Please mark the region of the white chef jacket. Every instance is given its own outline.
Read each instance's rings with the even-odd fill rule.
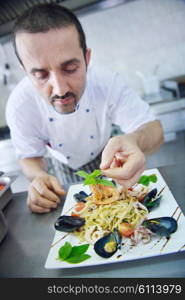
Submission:
[[[135,130],[144,123],[155,120],[155,117],[150,110],[149,105],[145,102],[132,90],[126,85],[120,75],[104,69],[90,66],[88,69],[86,87],[84,92],[78,104],[78,109],[73,113],[64,115],[57,112],[54,109],[38,92],[28,77],[20,81],[9,97],[6,109],[6,116],[8,125],[11,131],[11,137],[19,159],[44,156],[47,150],[47,145],[49,145],[50,152],[59,160],[74,169],[78,168],[94,159],[104,148],[110,137],[112,123],[119,125],[123,132],[128,133]]]

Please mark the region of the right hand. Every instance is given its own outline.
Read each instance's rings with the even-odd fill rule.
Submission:
[[[60,202],[60,196],[64,196],[65,192],[60,185],[56,177],[53,176],[49,174],[45,173],[34,178],[29,187],[28,192],[27,204],[29,208],[32,212],[39,213],[46,213],[51,211],[51,209],[56,209],[58,205]]]
[[[137,182],[145,168],[146,159],[144,154],[141,150],[137,144],[137,139],[133,132],[133,134],[126,134],[118,136],[111,138],[105,147],[102,153],[102,161],[100,167],[102,171],[102,174],[106,176],[111,178],[121,185],[126,189],[133,186]]]

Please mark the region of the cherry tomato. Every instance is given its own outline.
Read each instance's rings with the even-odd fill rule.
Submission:
[[[120,224],[118,229],[121,235],[127,237],[131,236],[134,231],[131,225],[125,222],[124,222]]]

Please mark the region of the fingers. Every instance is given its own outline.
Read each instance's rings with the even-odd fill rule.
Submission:
[[[104,170],[102,170],[102,172],[105,176],[113,178],[119,180],[126,180],[134,176],[139,169],[144,165],[145,165],[145,157],[143,153],[138,151],[139,152],[134,153],[130,155],[125,163],[123,163],[122,167],[111,168]]]
[[[58,195],[62,196],[66,194],[66,193],[62,187],[60,185],[58,181],[54,176],[50,176],[50,183],[51,187]]]
[[[100,169],[105,169],[109,168],[114,159],[115,153],[119,152],[120,147],[120,143],[118,141],[117,143],[118,137],[117,137],[109,140],[109,141],[105,147],[102,153],[102,158],[100,166]]]
[[[128,188],[133,186],[134,184],[138,182],[139,179],[145,168],[144,167],[144,166],[138,170],[134,176],[127,180],[116,180],[117,183],[121,185],[126,189],[128,189]]]
[[[51,175],[35,178],[32,182],[29,187],[28,194],[27,204],[29,208],[32,212],[41,213],[45,213],[51,211],[51,209],[56,209],[61,200],[60,197],[61,196],[65,194],[65,192],[60,185],[58,181],[55,177]]]
[[[60,203],[60,199],[52,190],[48,188],[49,182],[49,177],[46,182],[41,179],[34,180],[32,183],[32,186],[34,189],[39,195],[44,197],[45,198],[50,200],[51,201],[58,203]]]
[[[110,168],[114,168],[123,166],[123,163],[126,162],[126,161],[128,157],[128,156],[120,152],[119,152],[117,153],[116,153],[114,158],[113,159],[112,163],[110,164]]]
[[[32,211],[36,212],[40,212],[41,209],[47,212],[53,209],[57,208],[58,205],[57,202],[51,201],[49,199],[45,198],[37,192],[37,190],[33,187],[32,186],[29,192],[28,199],[27,201],[28,205],[28,206]]]
[[[136,183],[144,169],[145,169],[145,157],[143,153],[139,151],[138,152],[131,154],[123,164],[122,167],[114,167],[114,163],[112,168],[112,165],[110,169],[102,170],[102,174],[103,174],[108,177],[112,178],[125,187],[129,187]]]
[[[49,209],[38,206],[34,204],[30,204],[30,206],[28,203],[28,206],[30,210],[31,211],[35,213],[47,213],[51,211],[51,209]]]

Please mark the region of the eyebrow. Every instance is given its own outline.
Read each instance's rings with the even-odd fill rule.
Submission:
[[[76,64],[80,63],[80,60],[75,58],[73,59],[69,59],[71,60],[66,61],[60,65],[62,66],[60,67],[67,67],[65,66],[75,63],[73,64],[78,63]]]
[[[75,58],[73,59],[68,60],[61,64],[61,66],[62,68],[74,63],[74,64],[78,63],[76,64],[80,63],[80,60]],[[36,73],[37,72],[44,72],[47,70],[43,68],[32,68],[30,72],[32,74]]]
[[[30,72],[32,74],[36,73],[37,72],[44,72],[47,70],[43,68],[32,68]]]

